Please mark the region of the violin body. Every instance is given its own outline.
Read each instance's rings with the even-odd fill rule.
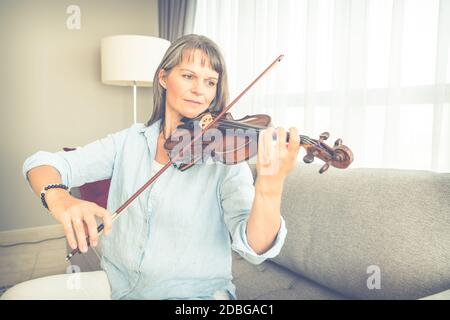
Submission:
[[[174,166],[181,171],[187,170],[195,164],[202,163],[212,160],[231,165],[246,161],[257,154],[258,138],[261,131],[271,126],[271,117],[264,114],[249,115],[235,121],[230,113],[225,113],[221,119],[214,121],[217,114],[206,112],[192,119],[183,118],[182,123],[166,141],[164,146]],[[300,135],[300,145],[305,147],[307,153],[303,159],[305,163],[312,163],[316,157],[326,162],[318,172],[322,173],[327,170],[330,165],[342,169],[347,168],[353,160],[353,155],[350,149],[342,143],[341,139],[336,140],[333,149],[323,142],[329,137],[329,133],[322,133],[319,140],[312,139],[306,136]],[[290,141],[288,132],[286,144]]]
[[[164,147],[168,153],[170,158],[174,159],[176,154],[179,153],[179,159],[173,161],[173,165],[182,171],[186,170],[195,164],[206,162],[210,160],[232,165],[245,161],[256,155],[257,151],[258,134],[255,130],[251,130],[251,126],[258,127],[260,126],[265,128],[270,125],[271,118],[267,115],[263,115],[247,116],[238,120],[234,120],[228,112],[224,117],[224,121],[215,123],[204,133],[200,139],[191,144],[196,134],[200,132],[213,120],[216,114],[209,113],[205,113],[193,119],[182,118],[183,124],[179,125],[174,133],[165,141]],[[236,129],[227,123],[229,121],[239,125]],[[246,127],[240,127],[244,124]]]

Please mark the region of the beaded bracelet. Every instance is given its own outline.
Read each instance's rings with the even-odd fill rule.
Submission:
[[[68,190],[68,188],[66,185],[62,184],[50,184],[46,186],[45,186],[43,190],[42,190],[40,194],[41,200],[42,203],[44,207],[48,210],[49,210],[48,206],[45,199],[45,195],[48,190],[54,188],[60,188],[66,190]]]

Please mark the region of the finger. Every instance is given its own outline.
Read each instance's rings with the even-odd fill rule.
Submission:
[[[276,135],[275,129],[274,128],[270,128],[265,132],[264,141],[264,156],[267,164],[270,161],[272,155],[274,142],[274,135]]]
[[[265,153],[265,135],[267,134],[267,130],[269,129],[264,129],[266,130],[261,131],[258,137],[258,146],[257,161],[262,165],[266,164]]]
[[[72,223],[75,230],[76,236],[77,236],[78,244],[79,249],[83,252],[87,252],[87,247],[86,234],[84,230],[84,223],[82,220],[80,215],[77,215],[72,217]]]
[[[65,215],[62,222],[63,224],[63,229],[70,247],[74,250],[75,249],[77,248],[77,241],[76,241],[74,232],[72,227],[72,223],[69,215]]]
[[[288,150],[294,152],[298,152],[300,148],[300,137],[298,131],[298,129],[294,127],[290,127],[292,128],[289,128],[289,139]]]
[[[93,215],[89,213],[84,215],[84,220],[87,226],[89,237],[89,244],[93,246],[93,247],[97,246],[98,240],[97,224],[95,219]]]
[[[112,216],[110,212],[102,207],[97,205],[95,212],[95,215],[101,218],[102,218],[104,226],[103,231],[106,237],[109,234],[112,228]]]
[[[277,140],[278,150],[281,154],[281,152],[287,150],[287,146],[286,141],[287,134],[284,128],[279,127],[278,129],[277,127]]]

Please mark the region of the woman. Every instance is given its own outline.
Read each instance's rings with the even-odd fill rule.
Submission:
[[[81,274],[80,290],[67,290],[66,275],[33,280],[10,289],[5,295],[12,298],[43,297],[72,297],[87,298],[79,292],[90,294],[89,298],[137,299],[236,299],[235,288],[231,281],[231,247],[252,263],[257,264],[280,253],[287,231],[279,210],[284,180],[295,164],[299,148],[298,133],[294,127],[290,129],[291,141],[286,146],[286,132],[281,128],[265,130],[259,137],[257,161],[257,178],[254,185],[252,175],[247,163],[224,165],[220,163],[201,163],[183,172],[170,166],[112,225],[110,212],[92,203],[74,198],[63,188],[52,188],[46,191],[43,197],[53,217],[63,224],[68,243],[73,248],[79,247],[83,253],[87,251],[86,235],[90,237],[90,245],[95,246],[101,241],[103,271]],[[188,35],[177,39],[167,51],[154,76],[154,111],[147,125],[138,124],[71,152],[37,152],[24,162],[24,174],[37,196],[48,184],[63,184],[69,188],[104,179],[111,178],[107,209],[113,211],[121,205],[158,170],[169,160],[163,146],[165,141],[177,127],[183,117],[193,118],[207,110],[220,111],[226,106],[228,97],[227,75],[224,60],[216,44],[204,36]],[[98,238],[95,216],[103,218],[105,237]],[[40,288],[40,295],[36,295],[36,288]]]

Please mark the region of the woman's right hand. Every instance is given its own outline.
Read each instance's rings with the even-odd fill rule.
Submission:
[[[79,248],[82,253],[87,252],[88,246],[86,237],[89,236],[89,244],[94,247],[98,244],[99,236],[97,230],[97,223],[94,216],[102,218],[104,226],[103,232],[108,235],[112,227],[112,220],[110,212],[103,208],[92,202],[81,200],[70,195],[67,191],[60,189],[54,189],[46,193],[46,199],[49,209],[55,219],[63,225],[65,234],[70,247],[73,249]]]

